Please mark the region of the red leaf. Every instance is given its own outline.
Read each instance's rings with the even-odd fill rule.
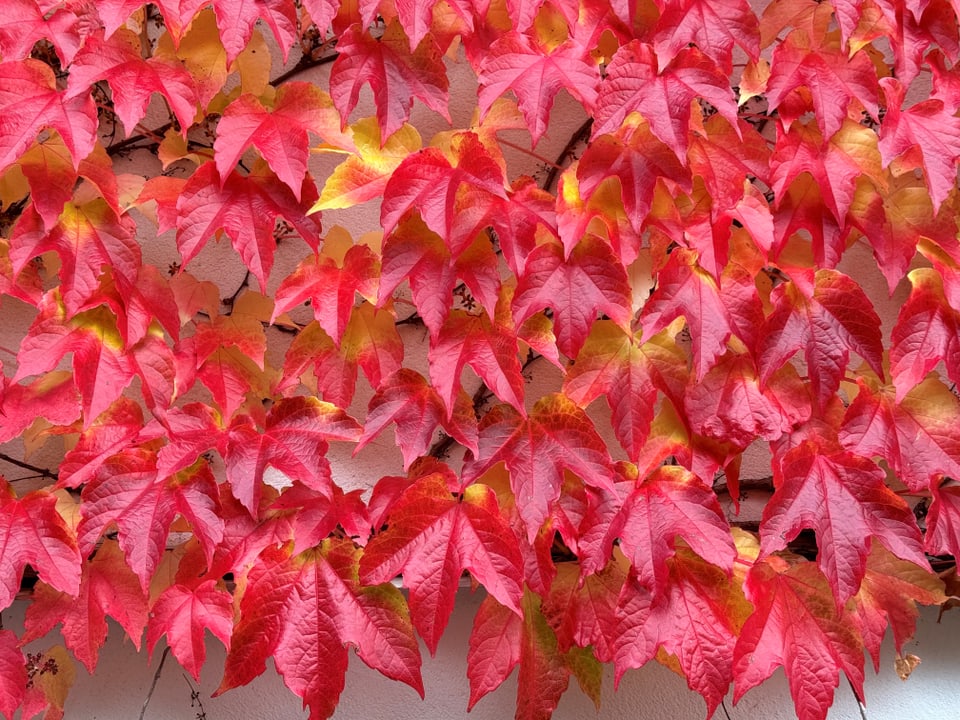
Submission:
[[[890,364],[898,399],[902,399],[910,389],[916,386],[941,360],[945,364],[948,376],[956,383],[960,378],[960,314],[955,304],[948,300],[941,274],[930,268],[919,268],[910,272],[911,292],[907,301],[902,307],[891,335]]]
[[[431,383],[444,403],[448,417],[452,416],[460,389],[460,378],[463,367],[468,364],[499,399],[509,403],[518,410],[523,411],[524,384],[519,360],[516,333],[511,324],[506,325],[502,309],[494,323],[485,315],[471,315],[464,311],[454,310],[450,314],[437,336],[436,340],[431,340],[429,354]]]
[[[358,101],[361,87],[368,82],[375,97],[382,144],[409,119],[414,97],[418,98],[431,109],[450,121],[447,108],[448,96],[448,82],[440,51],[433,38],[429,36],[411,53],[410,44],[400,24],[395,21],[389,24],[381,37],[376,39],[361,29],[359,25],[353,25],[340,35],[337,44],[338,56],[330,73],[330,94],[345,126]]]
[[[272,107],[266,108],[255,96],[248,94],[242,95],[227,106],[217,127],[217,137],[214,144],[216,166],[222,181],[226,181],[249,146],[255,146],[280,181],[286,184],[299,202],[307,169],[309,150],[308,131],[326,140],[340,140],[339,116],[334,109],[330,97],[316,86],[305,82],[290,82],[279,86]]]
[[[929,377],[912,389],[898,404],[890,387],[873,390],[863,380],[858,381],[859,392],[847,410],[839,436],[845,448],[865,457],[883,458],[899,479],[914,491],[922,491],[937,485],[937,478],[942,475],[960,478],[960,401],[937,377]],[[937,535],[928,533],[926,540],[929,545]]]
[[[436,148],[426,148],[408,156],[392,174],[384,190],[380,221],[386,236],[390,235],[405,216],[413,210],[418,212],[426,225],[443,239],[454,258],[458,256],[475,238],[478,231],[491,222],[496,198],[506,198],[503,168],[472,131],[455,134],[447,154]],[[470,212],[461,217],[462,204],[465,198],[472,198],[481,211],[479,219]]]
[[[12,717],[23,701],[28,680],[26,666],[26,661],[20,647],[19,639],[11,630],[1,629],[0,634],[0,711],[7,719]]]
[[[0,152],[0,172],[4,171],[21,156],[44,128],[52,128],[59,133],[71,155],[75,167],[91,152],[95,144],[98,124],[95,104],[91,96],[67,98],[57,90],[54,74],[50,67],[36,60],[2,62],[0,66]]]
[[[718,70],[716,65],[695,48],[682,50],[661,72],[658,68],[658,59],[651,47],[635,40],[619,48],[609,65],[597,99],[593,136],[616,131],[631,112],[639,112],[649,122],[652,132],[676,153],[681,162],[686,161],[691,115],[691,103],[696,97],[711,103],[733,128],[739,130],[736,104],[727,77]]]
[[[864,359],[878,376],[883,377],[881,359],[883,350],[879,317],[858,283],[838,271],[822,269],[812,274],[803,271],[792,276],[792,281],[778,286],[770,296],[775,306],[761,333],[758,363],[762,382],[766,384],[774,372],[802,348],[807,366],[812,393],[821,406],[825,406],[836,391],[845,372],[850,352],[854,352]]]
[[[760,49],[758,24],[755,13],[745,0],[666,0],[660,3],[661,11],[654,43],[657,53],[663,58],[662,63],[667,62],[688,46],[695,45],[718,65],[724,73],[729,73],[732,67],[733,45],[738,45],[752,58],[757,58]]]
[[[358,423],[336,406],[310,397],[296,397],[282,400],[274,406],[264,420],[262,433],[249,415],[242,415],[234,419],[227,431],[225,459],[227,478],[237,498],[254,516],[260,503],[260,495],[266,469],[271,467],[283,474],[296,479],[315,490],[327,495],[332,494],[330,468],[325,456],[328,449],[328,440],[357,440],[362,432]]]
[[[588,235],[575,246],[565,259],[561,245],[548,243],[538,246],[527,259],[523,275],[519,279],[512,307],[516,323],[520,325],[536,312],[550,306],[554,312],[554,330],[559,350],[570,358],[576,357],[599,313],[607,316],[623,328],[628,328],[632,312],[632,295],[626,273],[608,245],[596,236]]]
[[[792,33],[774,49],[766,96],[771,109],[777,108],[786,129],[806,112],[808,103],[798,99],[798,88],[802,86],[808,89],[817,122],[825,139],[831,138],[840,128],[843,121],[854,108],[848,107],[855,99],[874,118],[878,118],[879,111],[877,99],[878,80],[875,67],[865,52],[857,52],[851,56],[837,48],[823,46],[811,47],[808,38],[800,39],[798,33]]]
[[[586,485],[613,490],[613,474],[610,459],[605,446],[586,414],[562,394],[549,394],[539,399],[527,419],[508,406],[500,405],[487,412],[480,424],[479,455],[465,463],[462,475],[464,484],[472,482],[502,460],[510,473],[510,483],[518,502],[518,510],[526,526],[528,541],[532,542],[559,495],[565,469],[575,473]]]
[[[23,569],[28,563],[38,574],[40,579],[60,591],[74,595],[78,594],[80,582],[80,557],[75,536],[57,510],[55,497],[46,491],[34,491],[21,498],[16,498],[10,485],[0,475],[0,544],[5,550],[0,556],[0,608],[9,608],[19,590]]]
[[[862,634],[865,647],[873,658],[875,672],[879,672],[880,647],[888,625],[892,628],[895,648],[899,657],[905,645],[913,637],[919,613],[915,604],[938,605],[946,601],[943,582],[931,571],[895,557],[879,545],[873,545],[867,561],[867,569],[860,589],[852,601],[852,608],[848,608]]]
[[[449,313],[457,278],[461,277],[491,318],[499,296],[500,280],[497,256],[487,238],[481,235],[453,256],[443,240],[416,219],[408,219],[386,238],[383,250],[383,268],[380,280],[380,299],[388,299],[405,279],[409,281],[417,311],[435,339],[440,331]]]
[[[178,513],[189,520],[210,557],[223,536],[223,522],[220,516],[216,482],[207,465],[169,477],[162,477],[157,474],[155,457],[144,449],[129,449],[110,457],[83,489],[80,524],[77,530],[80,545],[86,555],[93,551],[99,538],[112,524],[116,524],[119,544],[128,565],[138,578],[143,589],[147,589],[165,550],[170,527]]]
[[[176,206],[177,245],[185,265],[196,256],[210,237],[222,230],[228,235],[243,261],[260,283],[261,292],[265,294],[267,278],[273,265],[273,255],[276,244],[273,233],[276,220],[281,217],[291,224],[302,238],[314,249],[317,245],[319,224],[305,215],[304,206],[309,207],[316,199],[316,191],[312,182],[304,181],[302,206],[285,185],[280,184],[277,177],[261,166],[245,176],[232,172],[221,184],[214,163],[205,163],[193,174],[179,194]]]
[[[442,424],[444,430],[461,444],[475,454],[478,450],[477,443],[477,421],[469,397],[462,391],[457,395],[452,413],[449,419],[442,399],[420,374],[406,368],[402,368],[384,382],[371,399],[363,432],[354,451],[355,455],[385,429],[391,422],[395,424],[395,437],[404,459],[404,471],[409,470],[411,465],[417,458],[426,454],[438,426]]]
[[[89,94],[91,86],[105,79],[110,85],[115,111],[128,135],[133,131],[138,122],[144,118],[152,93],[160,93],[165,97],[184,134],[192,126],[197,107],[198,97],[193,78],[181,63],[157,56],[143,59],[140,38],[131,30],[121,28],[107,38],[101,33],[90,35],[70,68],[66,98],[83,97]]]
[[[99,655],[107,634],[106,615],[110,615],[121,625],[139,652],[143,629],[147,622],[147,599],[137,578],[124,562],[121,552],[115,541],[106,540],[97,549],[93,560],[84,564],[78,597],[71,596],[42,582],[34,588],[34,599],[27,609],[25,619],[25,632],[21,642],[26,643],[43,637],[59,623],[63,625],[62,632],[67,648],[80,660],[91,674],[95,671]]]
[[[732,661],[740,620],[749,614],[749,607],[739,590],[721,570],[704,561],[688,549],[679,548],[675,557],[669,561],[669,582],[664,596],[648,595],[645,588],[629,578],[623,589],[617,611],[619,620],[614,641],[616,676],[618,683],[627,669],[641,667],[656,656],[661,649],[676,658],[690,688],[703,696],[707,705],[707,717],[711,716],[726,694],[733,676]]]
[[[206,658],[206,646],[205,631],[208,630],[229,649],[233,627],[233,612],[231,595],[224,590],[217,587],[217,580],[209,579],[192,588],[179,584],[168,587],[152,606],[147,634],[148,651],[152,653],[159,639],[165,634],[171,650],[181,665],[197,680]]]
[[[884,484],[885,473],[871,461],[846,451],[832,453],[808,440],[788,452],[780,462],[780,474],[774,495],[765,507],[761,524],[761,548],[764,555],[783,549],[804,527],[816,530],[819,549],[817,563],[829,582],[839,607],[856,593],[864,576],[869,548],[872,542],[878,541],[899,557],[923,566],[927,563],[916,521],[907,503]]]
[[[326,540],[319,546],[286,560],[269,556],[264,571],[251,571],[241,607],[241,617],[227,662],[228,670],[225,687],[247,681],[259,673],[266,658],[272,656],[285,684],[309,706],[313,717],[327,718],[332,715],[343,687],[347,661],[347,644],[354,645],[363,661],[390,678],[404,682],[423,695],[419,653],[404,601],[399,591],[391,585],[364,587],[358,584],[356,572],[361,553],[350,541]],[[264,623],[262,607],[270,607],[274,611]]]
[[[376,301],[380,261],[376,254],[366,245],[352,245],[340,259],[328,253],[328,247],[326,242],[322,254],[309,256],[300,263],[295,270],[284,278],[274,295],[275,305],[272,318],[274,323],[279,316],[306,301],[310,302],[316,320],[328,335],[339,345],[354,308],[357,293],[371,302]]]
[[[70,202],[63,206],[56,224],[48,230],[34,206],[27,209],[17,222],[11,235],[10,257],[17,274],[34,258],[48,251],[56,252],[61,261],[60,278],[62,295],[68,319],[84,308],[99,304],[95,301],[101,290],[98,282],[102,275],[103,266],[109,267],[114,280],[123,291],[131,292],[135,286],[142,259],[141,249],[135,238],[136,225],[129,215],[119,216],[101,198],[79,205]]]
[[[549,53],[542,48],[535,46],[527,35],[513,31],[501,36],[485,50],[476,72],[480,83],[479,100],[481,117],[486,115],[496,99],[508,91],[515,93],[535,146],[547,130],[549,113],[559,90],[564,89],[589,111],[595,107],[600,76],[598,68],[583,48],[571,42],[564,43]]]
[[[521,557],[511,531],[501,516],[494,492],[488,486],[480,484],[467,487],[459,497],[452,495],[445,478],[438,474],[432,474],[418,480],[403,493],[393,506],[387,518],[387,529],[373,537],[366,547],[360,565],[360,578],[366,585],[388,582],[402,572],[404,586],[410,589],[410,610],[415,625],[433,655],[452,611],[460,577],[465,568],[499,602],[519,614],[522,591]]]
[[[734,702],[738,702],[744,693],[764,681],[780,666],[784,668],[799,720],[825,720],[842,669],[851,683],[858,698],[863,698],[863,650],[860,638],[851,622],[836,613],[831,591],[822,575],[812,563],[801,562],[792,566],[778,558],[759,562],[751,570],[743,587],[746,595],[756,608],[744,625],[734,652],[733,668],[735,680]]]
[[[614,433],[631,461],[636,462],[645,444],[653,417],[658,389],[675,395],[686,382],[683,354],[673,341],[664,334],[660,334],[643,343],[636,334],[630,335],[608,320],[600,320],[594,324],[586,341],[564,378],[563,391],[573,401],[584,409],[597,398],[604,396],[611,410]]]
[[[885,167],[903,153],[908,153],[908,165],[922,167],[935,212],[939,211],[940,206],[952,189],[956,186],[957,166],[960,155],[960,121],[951,110],[946,109],[942,100],[930,99],[917,103],[906,110],[901,110],[905,95],[905,90],[896,78],[884,78],[880,81],[887,97],[886,112],[881,127],[879,147]],[[914,150],[920,154],[919,162],[914,162]]]
[[[619,536],[624,554],[631,560],[635,581],[647,589],[655,600],[670,592],[668,559],[677,552],[677,536],[681,538],[705,560],[730,573],[736,553],[729,525],[713,491],[688,471],[678,466],[663,466],[635,486],[606,534],[605,543],[608,548]]]

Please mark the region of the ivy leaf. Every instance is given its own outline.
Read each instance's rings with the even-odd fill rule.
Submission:
[[[894,644],[897,654],[901,655],[905,644],[913,637],[919,613],[915,604],[938,605],[946,601],[943,581],[929,570],[898,558],[879,545],[873,545],[867,560],[866,570],[861,587],[848,610],[862,633],[864,645],[872,657],[875,671],[879,672],[880,652],[881,644],[889,623],[893,632]]]
[[[936,487],[939,475],[960,476],[960,402],[936,376],[930,376],[906,394],[898,403],[891,388],[872,389],[864,380],[858,380],[859,391],[846,413],[838,437],[846,448],[865,457],[883,458],[900,479],[914,491],[922,491],[931,486]],[[928,532],[926,540],[929,545],[938,534]]]
[[[167,588],[152,605],[147,634],[148,651],[152,653],[159,639],[165,634],[168,644],[179,663],[197,680],[206,658],[206,646],[205,631],[208,630],[229,649],[233,625],[233,608],[230,594],[217,586],[217,580],[211,579],[192,587],[177,583]]]
[[[385,236],[391,235],[399,222],[413,210],[417,211],[428,228],[444,239],[452,255],[458,256],[485,224],[495,198],[505,198],[503,168],[480,141],[475,133],[463,132],[454,136],[448,155],[437,148],[426,148],[407,157],[394,172],[385,187],[380,219]],[[472,197],[481,210],[481,218],[460,214],[465,193]]]
[[[316,320],[328,335],[339,345],[353,310],[357,293],[372,303],[376,300],[381,259],[366,245],[352,245],[341,257],[329,252],[333,243],[328,241],[324,245],[321,253],[309,256],[300,263],[295,270],[284,278],[274,295],[275,305],[272,317],[272,323],[281,315],[306,301],[310,302]]]
[[[677,552],[677,536],[705,560],[730,573],[736,553],[728,524],[713,491],[690,472],[678,466],[663,466],[635,485],[607,532],[604,545],[610,547],[614,539],[620,538],[624,554],[631,560],[635,581],[647,589],[655,599],[670,592],[668,559]]]
[[[295,478],[316,491],[328,495],[332,495],[330,467],[325,457],[328,447],[328,440],[357,440],[361,432],[360,425],[337,406],[309,397],[296,397],[281,400],[273,406],[263,422],[263,431],[259,430],[253,418],[248,415],[237,416],[226,431],[225,460],[227,478],[237,499],[254,515],[260,504],[260,494],[264,479],[264,474],[268,466],[291,478]]]
[[[878,87],[876,70],[865,52],[857,52],[851,56],[837,48],[822,46],[812,47],[808,38],[800,39],[799,33],[792,33],[774,49],[766,95],[770,109],[777,108],[786,129],[806,111],[807,102],[797,100],[800,86],[807,88],[818,124],[825,140],[831,138],[840,128],[853,100],[858,101],[874,119],[878,118]]]
[[[406,123],[391,135],[381,144],[379,126],[374,118],[364,118],[351,126],[351,139],[357,152],[349,155],[327,178],[319,199],[311,211],[347,208],[368,201],[383,194],[389,180],[402,162],[409,156],[421,149],[422,143],[420,135],[415,128]]]
[[[858,698],[863,698],[863,651],[861,639],[853,624],[836,612],[832,591],[814,563],[802,562],[792,565],[779,558],[768,558],[752,567],[743,586],[746,596],[756,609],[745,622],[735,648],[733,662],[735,682],[734,702],[738,702],[744,693],[765,680],[780,666],[784,668],[799,720],[824,720],[839,681],[839,672],[843,669]]]
[[[658,389],[675,395],[686,379],[677,369],[681,364],[682,352],[666,334],[661,333],[644,342],[635,334],[628,334],[609,320],[600,320],[594,323],[584,345],[564,378],[563,391],[574,402],[584,408],[601,396],[605,397],[612,414],[613,429],[618,440],[632,462],[636,462],[648,437],[654,413]]]
[[[773,373],[802,348],[809,373],[809,380],[814,397],[823,407],[836,391],[844,373],[851,350],[863,358],[878,376],[883,377],[881,361],[883,346],[880,331],[880,319],[859,284],[848,276],[834,270],[821,269],[812,274],[804,271],[791,276],[792,282],[777,286],[771,296],[775,309],[767,319],[761,335],[758,363],[762,382],[767,383]]]
[[[523,410],[524,384],[519,359],[516,335],[509,320],[500,313],[493,323],[484,315],[472,315],[460,310],[453,310],[440,330],[435,341],[431,340],[429,352],[431,382],[444,403],[448,418],[454,411],[460,388],[460,375],[465,365],[469,365],[497,397],[519,410]]]
[[[77,14],[67,7],[60,7],[50,12],[32,0],[11,0],[4,6],[4,13],[0,20],[0,53],[7,61],[27,59],[36,43],[42,39],[48,40],[53,44],[62,63],[67,64],[71,63],[81,43]]]
[[[486,598],[475,616],[467,662],[471,690],[468,710],[473,708],[482,697],[498,687],[519,664],[516,719],[531,720],[550,717],[567,687],[571,673],[579,669],[577,663],[581,655],[577,647],[563,654],[559,649],[556,636],[545,620],[537,596],[527,591],[523,596],[522,619],[515,612],[501,605],[492,597]],[[587,672],[598,668],[592,656],[585,663]]]
[[[151,95],[156,92],[163,95],[177,119],[183,134],[192,126],[198,102],[197,91],[191,75],[181,63],[158,56],[143,59],[140,38],[131,30],[121,27],[108,38],[100,33],[89,35],[70,68],[66,99],[87,95],[91,86],[104,79],[110,84],[115,110],[128,135],[145,116]]]
[[[3,62],[0,66],[0,157],[0,173],[5,170],[18,159],[33,142],[41,130],[49,128],[57,131],[68,149],[76,167],[92,151],[97,139],[97,116],[95,104],[91,96],[66,98],[57,88],[53,70],[42,62],[29,58],[22,61]]]
[[[513,31],[501,36],[485,50],[476,73],[480,83],[479,100],[481,118],[488,113],[495,100],[508,91],[512,91],[516,96],[535,146],[546,132],[550,111],[559,90],[565,89],[589,111],[595,107],[600,77],[598,68],[578,45],[568,41],[549,53],[535,45],[527,35]]]
[[[279,87],[271,107],[266,107],[253,95],[243,94],[228,105],[221,116],[214,145],[216,166],[222,182],[227,179],[248,147],[255,146],[278,178],[289,188],[299,203],[307,168],[309,149],[308,131],[329,142],[341,142],[339,117],[329,96],[315,85],[303,82],[290,82]]]
[[[110,615],[122,626],[138,651],[143,630],[147,623],[147,599],[136,576],[124,562],[117,542],[107,539],[99,546],[93,559],[84,563],[78,596],[59,591],[43,582],[34,587],[34,600],[27,609],[22,643],[29,642],[43,637],[59,623],[63,624],[62,633],[67,647],[91,674],[95,671],[99,655],[107,634],[106,615]]]
[[[774,495],[764,509],[761,525],[761,548],[764,555],[783,549],[804,527],[816,530],[819,550],[817,564],[828,580],[840,606],[856,593],[864,576],[870,544],[878,541],[899,557],[922,566],[927,562],[922,547],[922,540],[913,515],[905,501],[884,484],[884,472],[871,461],[847,451],[833,452],[808,440],[788,451],[780,462],[780,470]]]
[[[669,580],[663,596],[649,595],[646,586],[629,577],[623,589],[617,611],[619,620],[614,641],[616,677],[619,682],[626,670],[644,665],[661,650],[674,656],[691,689],[701,694],[706,702],[708,718],[726,695],[734,675],[731,663],[741,622],[749,615],[749,605],[724,572],[682,546],[668,562]]]
[[[343,688],[347,662],[347,645],[354,645],[363,661],[389,678],[405,682],[422,695],[421,661],[404,600],[398,589],[390,585],[362,587],[357,580],[360,551],[350,541],[327,539],[315,548],[289,558],[267,556],[262,572],[251,570],[240,609],[240,620],[227,660],[229,684],[245,682],[259,673],[247,668],[261,668],[266,658],[271,656],[287,687],[304,700],[314,717],[327,718],[333,714]],[[265,606],[273,608],[272,619],[263,624],[261,609]]]
[[[479,299],[488,316],[493,316],[500,290],[500,278],[497,256],[488,239],[480,236],[456,255],[452,254],[443,240],[415,217],[405,221],[385,239],[383,251],[383,264],[379,291],[381,300],[388,299],[405,279],[409,281],[417,311],[434,338],[438,336],[450,312],[451,299],[458,277],[463,279],[475,298]]]
[[[887,99],[886,111],[881,127],[879,145],[885,167],[902,154],[907,153],[912,165],[922,167],[933,204],[934,212],[938,212],[941,205],[956,184],[957,162],[960,157],[960,121],[952,111],[947,110],[942,100],[932,99],[917,103],[906,110],[901,110],[906,91],[896,78],[884,78],[880,81]],[[913,149],[920,153],[919,162],[911,162],[915,157]]]
[[[23,701],[28,680],[25,659],[21,649],[19,639],[12,631],[4,629],[0,631],[0,712],[6,717],[12,717]]]
[[[484,484],[471,485],[457,495],[452,495],[445,478],[438,474],[432,474],[418,480],[406,490],[394,504],[387,518],[387,529],[373,537],[366,547],[360,563],[360,578],[365,585],[388,582],[402,572],[404,586],[410,589],[410,609],[414,624],[433,655],[452,611],[460,576],[465,568],[499,602],[519,614],[522,591],[521,557],[509,527],[502,517],[493,490]]]
[[[919,268],[910,272],[911,294],[901,309],[891,335],[890,363],[897,399],[901,399],[927,375],[940,361],[944,362],[948,376],[956,383],[960,378],[960,316],[955,305],[947,300],[942,275],[930,268]]]
[[[61,261],[61,293],[68,317],[72,317],[101,292],[99,281],[103,266],[108,266],[115,281],[125,292],[131,292],[136,284],[138,270],[142,262],[141,249],[135,237],[135,224],[129,215],[118,216],[103,199],[95,199],[81,205],[70,203],[64,205],[55,225],[48,230],[36,209],[32,206],[25,211],[15,226],[10,238],[11,242],[10,254],[15,272],[19,272],[35,257],[49,251],[56,252]]]
[[[565,469],[574,473],[588,485],[613,490],[613,475],[610,458],[603,443],[586,414],[563,394],[550,394],[539,399],[528,417],[523,417],[514,409],[504,405],[496,406],[482,418],[479,428],[479,454],[465,463],[462,475],[464,483],[471,483],[500,461],[505,463],[510,474],[510,485],[518,500],[517,507],[526,527],[528,540],[532,542],[560,494]]]
[[[528,258],[514,296],[512,307],[516,323],[520,325],[536,312],[550,306],[554,311],[554,329],[559,350],[572,359],[576,357],[599,313],[603,314],[625,329],[629,324],[632,312],[630,286],[623,267],[607,244],[596,236],[587,236],[565,257],[560,244],[546,243],[537,247]]]
[[[345,127],[351,113],[357,104],[361,87],[369,82],[376,103],[381,145],[409,119],[413,99],[417,98],[448,121],[448,82],[440,51],[432,37],[425,38],[412,53],[409,48],[409,42],[399,22],[391,21],[379,39],[375,39],[357,25],[353,25],[340,35],[337,44],[338,56],[331,69],[330,82],[330,93]]]
[[[658,68],[658,58],[651,46],[634,40],[618,49],[609,65],[597,99],[593,137],[615,131],[632,111],[639,112],[649,122],[652,132],[676,153],[681,162],[686,162],[691,115],[691,102],[698,97],[712,104],[735,130],[739,129],[737,110],[728,80],[706,56],[695,48],[681,50],[661,72]]]
[[[666,0],[662,5],[654,45],[664,64],[690,45],[695,45],[727,74],[731,71],[733,47],[737,45],[752,58],[757,58],[760,50],[758,21],[749,4],[744,0],[725,1],[721,0]]]
[[[0,607],[6,608],[10,606],[19,590],[24,567],[28,564],[37,572],[41,580],[58,590],[75,596],[79,590],[81,573],[80,566],[81,560],[75,537],[58,511],[56,497],[45,491],[34,491],[21,498],[15,497],[13,490],[4,478],[0,477],[0,538],[5,549],[0,559]]]
[[[478,453],[477,438],[477,421],[469,397],[462,391],[456,396],[452,414],[448,417],[443,401],[438,394],[418,372],[402,367],[385,381],[370,400],[364,429],[355,450],[355,455],[381,433],[391,422],[395,424],[395,437],[404,459],[404,471],[409,470],[414,461],[426,453],[438,426],[442,425],[446,432],[474,454]]]
[[[223,536],[223,522],[219,514],[217,484],[206,464],[170,477],[158,476],[155,456],[146,450],[133,448],[115,454],[104,463],[83,490],[80,522],[77,532],[81,548],[88,554],[95,549],[97,541],[113,522],[118,527],[118,542],[128,565],[146,591],[165,550],[170,527],[178,513],[187,519],[206,548],[209,558]]]
[[[221,183],[214,163],[206,163],[194,172],[181,191],[176,202],[177,245],[185,265],[197,255],[210,237],[222,230],[228,235],[243,261],[260,283],[260,291],[265,294],[267,279],[272,267],[275,247],[274,229],[277,218],[285,219],[313,249],[317,246],[319,224],[306,216],[303,207],[285,185],[280,184],[276,176],[260,165],[247,175],[241,175],[234,171]],[[307,207],[316,200],[314,184],[304,181],[302,199]]]

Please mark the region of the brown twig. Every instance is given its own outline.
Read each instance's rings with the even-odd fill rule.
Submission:
[[[158,682],[166,659],[171,648],[167,645],[164,649],[158,666],[153,678],[151,685],[140,712],[139,716],[139,720],[144,720],[145,714]]]
[[[567,143],[553,164],[545,177],[541,187],[545,190],[549,191],[556,181],[563,169],[566,162],[573,154],[578,144],[585,141],[588,137],[593,123],[593,118],[588,118],[571,136]]]
[[[12,457],[4,453],[0,453],[0,461],[4,461],[8,463],[29,471],[36,473],[36,476],[50,479],[54,481],[59,481],[58,473],[30,464]]]

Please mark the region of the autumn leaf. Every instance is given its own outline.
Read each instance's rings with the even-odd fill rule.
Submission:
[[[32,492],[19,499],[15,496],[13,490],[4,478],[0,477],[0,490],[3,496],[0,500],[0,537],[5,550],[0,560],[0,607],[6,608],[10,606],[19,590],[24,567],[28,564],[36,571],[41,579],[55,589],[75,596],[79,590],[81,574],[79,553],[75,536],[57,510],[55,496],[42,490]]]
[[[518,501],[518,509],[526,527],[528,540],[532,541],[549,512],[551,505],[559,496],[564,470],[572,471],[588,485],[613,490],[613,479],[610,457],[587,415],[561,393],[542,397],[536,404],[528,417],[523,417],[514,409],[504,405],[497,406],[485,415],[479,427],[479,454],[464,465],[462,476],[464,483],[472,483],[500,461],[505,463],[510,474],[510,484]]]
[[[143,630],[147,623],[147,599],[137,578],[125,563],[118,545],[114,540],[104,540],[92,560],[84,563],[78,596],[59,591],[42,582],[34,589],[35,601],[26,609],[24,643],[43,637],[59,623],[63,624],[62,633],[67,647],[91,674],[95,671],[100,653],[107,635],[106,615],[110,615],[122,626],[138,651]]]
[[[859,634],[853,625],[837,614],[831,591],[824,577],[812,563],[798,562],[792,565],[783,559],[778,558],[758,562],[749,572],[744,587],[745,596],[755,607],[754,613],[746,620],[734,650],[733,667],[735,681],[734,702],[738,702],[746,692],[768,678],[778,666],[784,668],[799,720],[823,720],[832,702],[840,671],[844,672],[858,697],[863,697],[863,651]],[[795,640],[802,637],[802,644]]]
[[[598,95],[593,136],[614,132],[631,112],[638,112],[649,122],[652,133],[674,151],[682,163],[686,160],[691,115],[690,110],[691,102],[698,98],[711,103],[735,130],[739,130],[736,105],[726,77],[697,49],[686,49],[677,54],[666,68],[659,69],[657,56],[651,46],[634,41],[619,49],[609,65]]]
[[[922,566],[927,564],[915,519],[906,502],[885,485],[883,471],[871,461],[847,451],[832,453],[808,440],[787,452],[780,462],[780,474],[774,495],[764,510],[761,526],[761,548],[764,555],[783,549],[804,528],[814,529],[818,539],[817,565],[827,578],[840,606],[858,591],[866,570],[867,556],[871,542],[878,541],[898,557]]]
[[[366,547],[360,563],[360,577],[364,584],[376,584],[389,581],[402,572],[404,586],[410,589],[410,609],[414,624],[433,655],[452,611],[459,578],[465,568],[499,602],[519,614],[522,591],[521,558],[510,529],[501,517],[493,490],[482,484],[470,485],[459,495],[452,495],[443,476],[432,474],[420,479],[408,488],[393,505],[386,520],[387,529],[373,537]]]
[[[495,100],[508,91],[512,91],[517,98],[519,107],[525,119],[535,147],[546,131],[550,112],[559,89],[564,89],[590,111],[595,107],[600,79],[598,68],[575,43],[569,42],[561,45],[548,53],[536,46],[527,35],[512,31],[500,37],[489,47],[479,65],[477,75],[480,83],[479,100],[481,118],[489,111]]]
[[[12,717],[23,701],[28,678],[26,668],[25,659],[20,648],[19,639],[12,631],[4,629],[0,631],[0,712],[6,717]]]
[[[205,631],[208,630],[229,649],[233,623],[233,613],[231,597],[224,589],[217,587],[217,580],[209,579],[192,588],[178,583],[167,588],[152,605],[147,632],[147,649],[151,654],[161,637],[166,634],[168,644],[179,663],[197,680],[206,659]]]
[[[375,97],[380,134],[381,145],[409,119],[414,97],[419,99],[431,109],[448,119],[448,80],[441,58],[441,52],[433,38],[428,35],[411,53],[408,40],[399,22],[390,22],[380,38],[376,40],[357,25],[350,26],[339,38],[337,45],[338,56],[331,70],[330,91],[334,104],[340,114],[342,127],[346,126],[349,118],[358,101],[361,87],[368,83]]]
[[[320,225],[305,215],[305,211],[316,199],[314,185],[305,182],[301,194],[303,202],[299,202],[286,185],[281,185],[277,177],[263,167],[256,168],[248,176],[232,172],[221,184],[214,163],[206,163],[193,174],[182,189],[176,202],[177,244],[184,266],[197,255],[211,236],[222,231],[228,235],[244,262],[259,282],[261,291],[265,293],[267,280],[272,266],[275,247],[274,227],[278,217],[286,220],[311,247],[316,248]]]
[[[30,58],[20,61],[6,61],[0,64],[0,135],[0,172],[4,171],[24,153],[43,129],[50,128],[57,131],[67,147],[75,166],[92,151],[96,141],[97,118],[95,104],[89,95],[67,98],[58,90],[52,69],[43,63]]]

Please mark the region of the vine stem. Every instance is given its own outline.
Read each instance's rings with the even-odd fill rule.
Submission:
[[[56,481],[60,480],[57,473],[41,467],[30,464],[12,457],[4,453],[0,453],[0,460],[4,461],[21,468],[35,473],[40,477],[44,477]]]
[[[139,720],[144,720],[147,708],[151,700],[163,669],[165,662],[170,651],[170,647],[166,646],[162,654],[157,670],[155,671],[153,679],[147,695],[142,706],[139,716]]]

